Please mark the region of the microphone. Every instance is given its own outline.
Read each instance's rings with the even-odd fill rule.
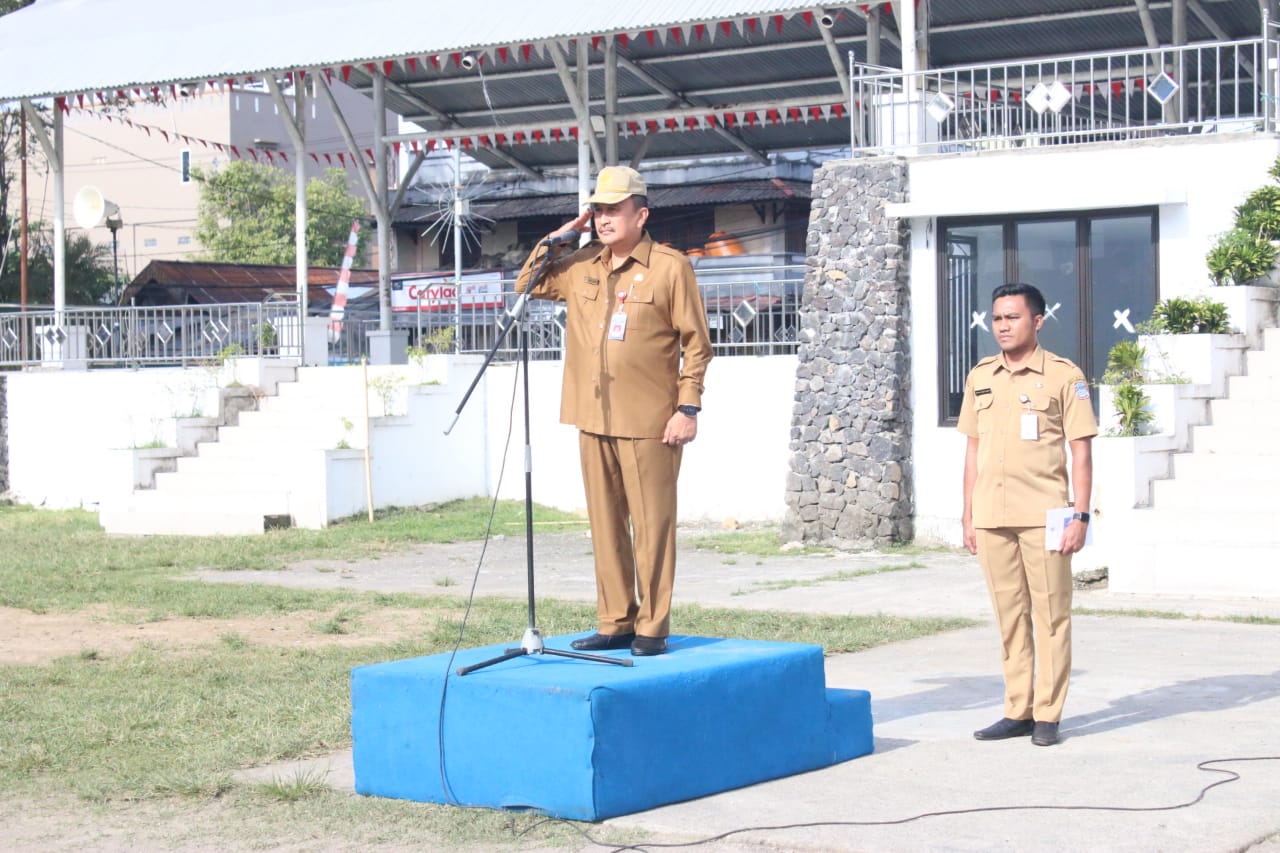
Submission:
[[[566,243],[576,242],[581,238],[581,233],[575,230],[570,230],[542,240],[540,245],[550,247]]]

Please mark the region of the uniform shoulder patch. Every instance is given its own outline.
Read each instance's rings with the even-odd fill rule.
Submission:
[[[1086,400],[1090,399],[1090,394],[1087,381],[1080,379],[1074,382],[1074,388],[1075,396],[1080,400]]]

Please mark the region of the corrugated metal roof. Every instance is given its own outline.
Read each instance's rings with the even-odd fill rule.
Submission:
[[[618,48],[618,118],[628,130],[619,141],[619,161],[682,158],[787,150],[848,147],[851,129],[837,72],[851,52],[859,62],[868,57],[866,9],[882,4],[816,4],[781,0],[638,0],[630,5],[559,0],[488,0],[468,5],[438,2],[289,0],[223,0],[214,4],[177,0],[41,0],[33,6],[0,18],[0,99],[152,87],[245,77],[296,69],[331,69],[362,93],[373,90],[371,66],[388,79],[387,108],[419,124],[427,135],[458,142],[489,167],[538,173],[577,164],[576,117],[549,52],[562,52],[571,68],[576,59],[563,40],[580,36],[590,47],[590,112],[603,117],[605,80],[602,44],[611,38]],[[934,68],[1146,46],[1135,0],[931,0],[928,27],[928,64]],[[1201,0],[1186,16],[1189,40],[1260,35],[1259,0]],[[895,19],[884,14],[880,65],[900,63]],[[1149,0],[1158,40],[1171,40],[1170,0]],[[825,7],[835,15],[830,31],[818,27],[816,13]],[[468,70],[457,60],[473,51],[480,63]],[[835,63],[822,38],[825,32],[837,44]],[[780,117],[766,117],[761,106],[780,109]]]
[[[320,0],[219,0],[215,3],[180,0],[43,0],[0,19],[0,44],[6,45],[0,63],[0,100],[53,95],[247,75],[269,70],[329,66],[521,44],[609,32],[633,32],[743,16],[766,16],[812,10],[812,3],[780,0],[649,0],[627,4],[581,2],[577,0],[486,0],[480,4],[378,0],[327,2]]]
[[[122,304],[127,304],[144,291],[165,290],[168,295],[164,303],[149,300],[146,304],[219,303],[256,303],[278,294],[288,295],[297,291],[295,266],[152,260],[127,286],[122,297]],[[328,306],[333,297],[327,289],[336,286],[341,269],[330,267],[311,267],[308,272],[308,301],[314,307]],[[350,284],[377,287],[379,271],[352,269],[350,277]]]

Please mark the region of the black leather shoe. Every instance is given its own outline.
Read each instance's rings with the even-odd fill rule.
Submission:
[[[1035,722],[1031,740],[1034,745],[1041,746],[1050,746],[1059,743],[1059,723],[1055,722]]]
[[[636,635],[631,645],[631,654],[634,656],[650,656],[664,654],[667,648],[667,642],[666,638],[661,638],[647,637],[640,635]]]
[[[983,729],[975,731],[972,735],[979,740],[999,740],[1030,735],[1036,726],[1040,725],[1031,720],[1014,720],[1006,717]]]
[[[633,633],[610,635],[596,633],[591,636],[572,641],[571,646],[574,650],[585,651],[600,651],[622,649],[630,645],[635,637]]]

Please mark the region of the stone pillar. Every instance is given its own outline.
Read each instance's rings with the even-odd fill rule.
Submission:
[[[877,158],[831,162],[816,172],[807,242],[808,265],[800,317],[800,340],[786,497],[787,510],[783,533],[786,539],[846,546],[882,546],[913,538],[911,447],[908,256],[910,235],[907,222],[885,215],[884,203],[906,201],[908,170],[903,159]]]

